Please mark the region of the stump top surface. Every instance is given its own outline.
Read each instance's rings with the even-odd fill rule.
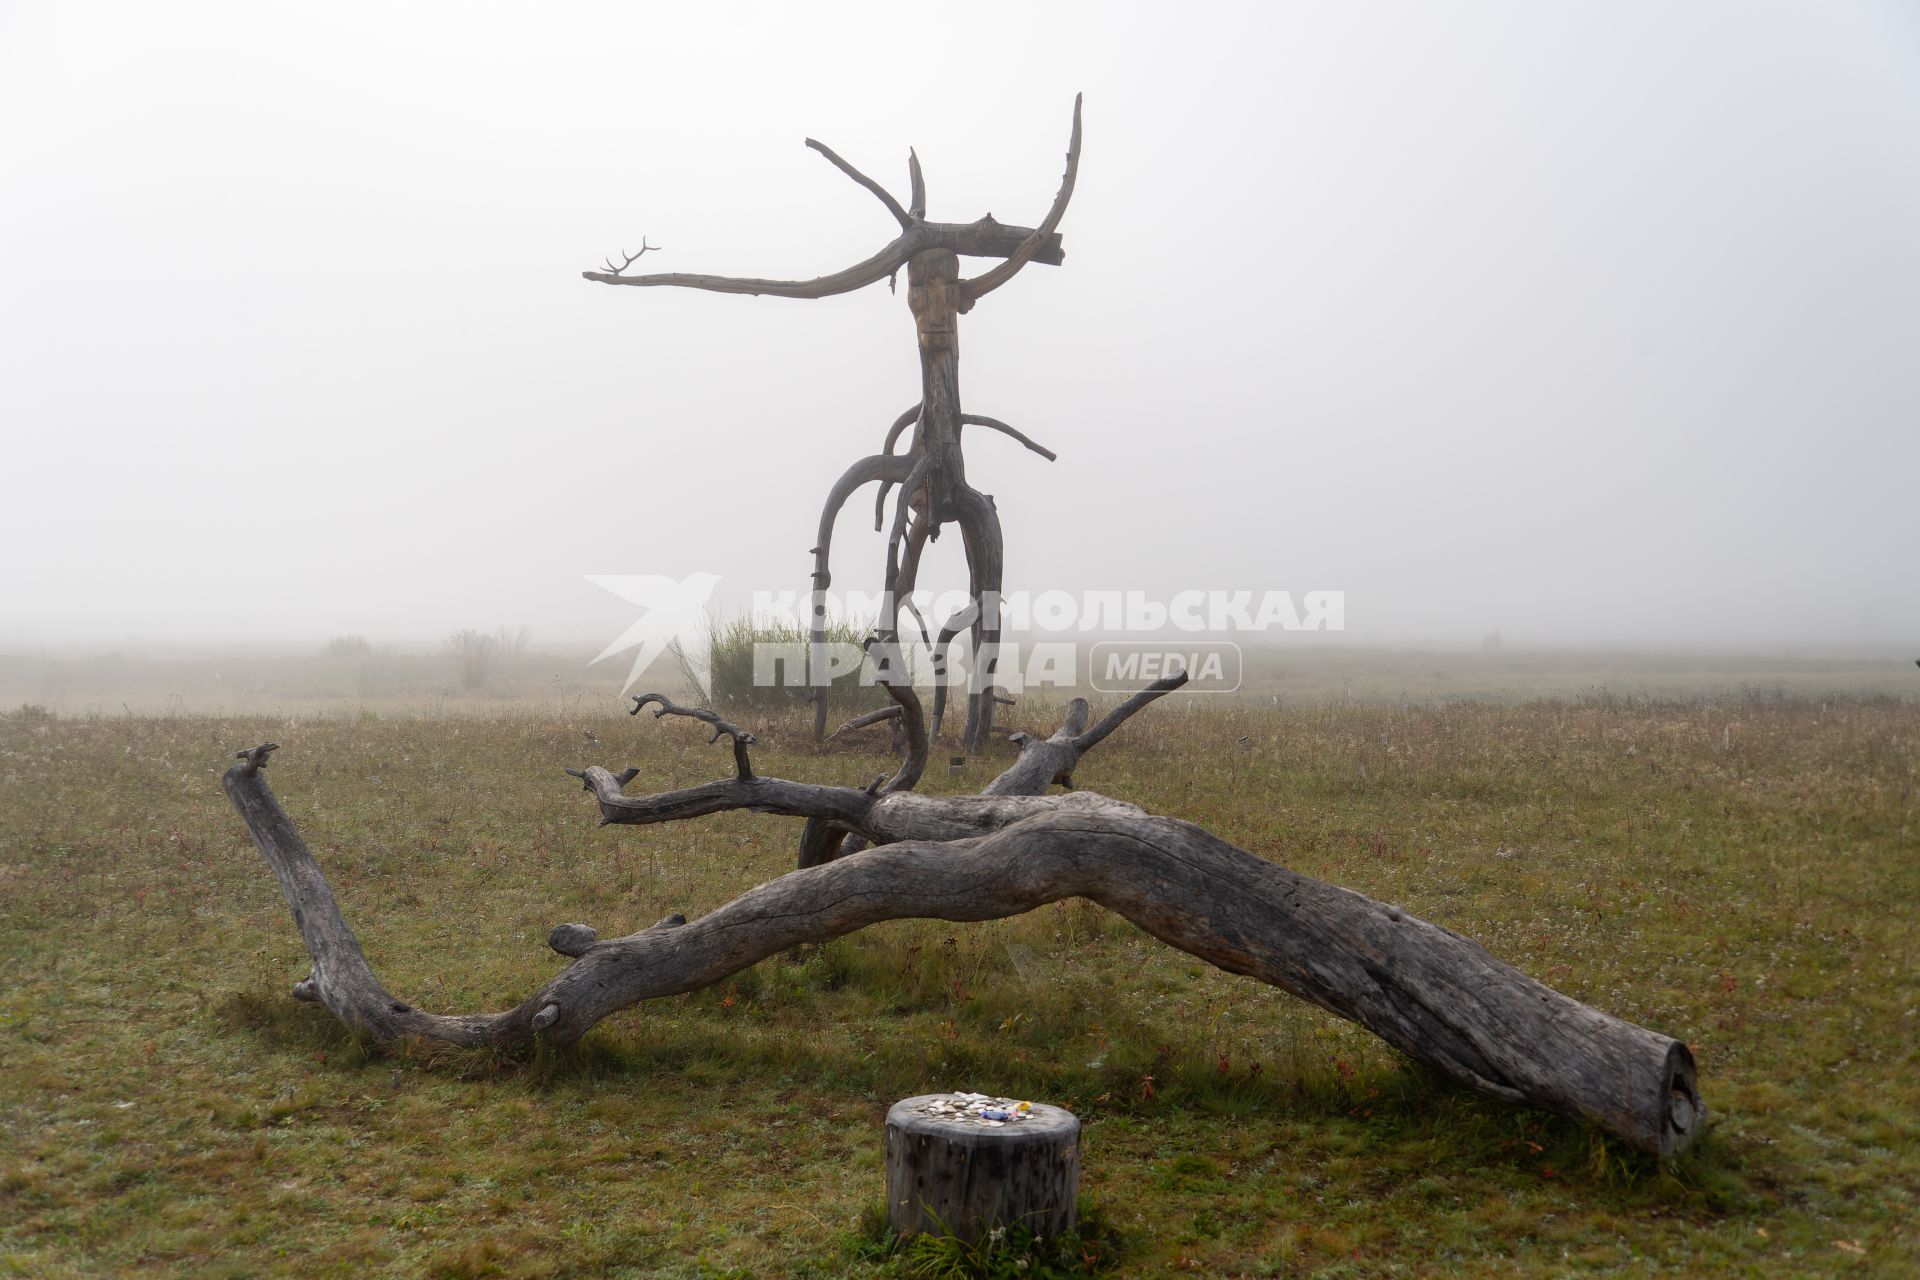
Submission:
[[[904,1130],[972,1140],[1017,1142],[1025,1138],[1053,1141],[1078,1131],[1080,1124],[1077,1116],[1064,1108],[1039,1102],[1028,1102],[1027,1119],[986,1124],[973,1116],[930,1114],[925,1110],[931,1103],[942,1102],[957,1104],[971,1096],[955,1092],[912,1096],[895,1103],[888,1111],[887,1124]]]

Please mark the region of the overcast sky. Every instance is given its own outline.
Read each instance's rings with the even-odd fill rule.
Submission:
[[[801,144],[811,134],[904,195],[907,147],[919,148],[935,219],[1037,221],[1058,186],[1074,93],[1084,91],[1086,144],[1061,267],[1032,266],[961,321],[965,406],[1010,421],[1060,453],[1052,465],[993,435],[970,436],[969,476],[995,497],[1008,535],[1008,589],[1342,589],[1353,642],[1595,644],[1781,645],[1920,642],[1920,9],[1909,3],[1018,5],[115,5],[0,3],[0,643],[320,639],[344,632],[426,642],[462,626],[526,625],[548,642],[611,639],[633,610],[582,575],[721,573],[723,608],[759,589],[804,588],[821,497],[919,393],[911,316],[884,285],[821,302],[605,287],[578,273],[650,236],[658,270],[811,277],[865,258],[896,231],[883,208]],[[837,581],[878,586],[870,501],[855,500],[841,526]],[[960,586],[957,537],[942,541],[922,585]]]

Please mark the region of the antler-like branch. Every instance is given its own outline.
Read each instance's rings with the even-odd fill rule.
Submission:
[[[781,280],[675,273],[667,273],[630,277],[613,273],[583,272],[583,278],[602,283],[645,287],[658,286],[685,287],[715,292],[817,299],[849,292],[884,279],[897,271],[920,247],[920,237],[905,232],[873,256],[842,271],[808,281]]]
[[[612,264],[610,258],[605,260],[608,271],[617,277],[629,266],[647,252],[660,250],[661,246],[652,246],[646,243],[646,239],[643,235],[643,246],[641,250],[633,254],[629,255],[622,250],[624,261],[620,266],[616,267]]]
[[[829,147],[811,138],[806,138],[805,145],[821,154],[836,167],[878,198],[904,229],[913,228],[916,218],[901,207],[897,199],[872,179],[846,161]]]
[[[961,282],[960,310],[966,313],[979,298],[1006,283],[1031,259],[1057,227],[1069,203],[1076,179],[1082,141],[1081,96],[1076,95],[1071,134],[1062,185],[1046,218],[1012,255],[981,276]]]
[[[682,716],[696,719],[713,726],[714,731],[708,743],[717,742],[721,736],[732,738],[738,779],[751,782],[754,778],[747,749],[757,741],[753,734],[721,718],[715,713],[708,709],[680,707],[658,692],[633,696],[634,705],[629,714],[637,716],[643,708],[651,704],[658,704],[659,709],[654,712],[655,719],[668,715]]]

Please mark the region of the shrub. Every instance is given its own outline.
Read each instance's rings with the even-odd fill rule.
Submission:
[[[455,659],[461,688],[470,692],[484,688],[490,674],[499,643],[494,636],[472,629],[454,632],[449,638],[448,645]]]
[[[756,682],[756,649],[765,644],[792,653],[804,652],[809,642],[808,630],[790,622],[743,617],[709,624],[709,685],[714,706],[733,712],[754,712],[762,715],[794,712],[810,707],[812,690],[804,681],[803,666],[789,676],[785,664],[773,665],[769,682]],[[884,690],[872,682],[871,667],[850,671],[834,679],[827,704],[835,714],[853,715],[883,705],[888,699]],[[852,621],[831,621],[825,632],[828,645],[858,647],[867,632]],[[683,654],[681,666],[693,684],[699,681]]]

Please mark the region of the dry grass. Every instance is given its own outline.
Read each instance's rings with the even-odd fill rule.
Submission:
[[[286,992],[306,966],[283,902],[215,785],[230,750],[269,735],[284,744],[274,775],[390,987],[430,1009],[501,1007],[553,971],[543,933],[567,918],[624,931],[676,908],[697,913],[790,866],[797,824],[740,814],[672,828],[601,830],[562,766],[634,763],[660,788],[713,777],[725,765],[695,726],[531,714],[443,719],[0,718],[0,1263],[23,1275],[815,1276],[899,1273],[861,1224],[880,1193],[879,1116],[894,1097],[963,1087],[1061,1101],[1087,1121],[1085,1192],[1119,1243],[1115,1274],[1305,1275],[1591,1273],[1911,1274],[1920,1269],[1916,793],[1920,778],[1920,707],[1895,700],[1752,698],[1714,704],[1558,703],[1153,710],[1087,760],[1078,782],[1204,823],[1239,844],[1437,919],[1576,996],[1690,1041],[1716,1118],[1700,1148],[1669,1168],[1624,1155],[1576,1124],[1483,1102],[1437,1082],[1364,1034],[1270,989],[1214,972],[1080,902],[985,926],[900,921],[613,1019],[571,1054],[520,1059],[427,1046],[368,1047]],[[778,725],[756,758],[767,772],[851,782],[885,767],[878,753],[814,754]],[[976,788],[995,764],[978,762],[936,789]]]

